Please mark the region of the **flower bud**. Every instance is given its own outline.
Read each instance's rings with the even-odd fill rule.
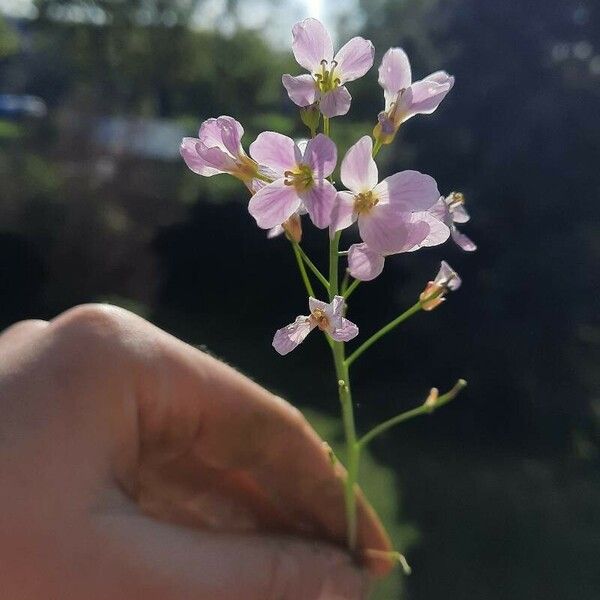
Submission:
[[[444,286],[439,285],[432,281],[429,281],[426,286],[423,292],[420,294],[419,299],[421,303],[421,308],[426,311],[431,311],[441,304],[445,300],[444,296],[445,290]]]
[[[300,243],[302,236],[302,229],[301,218],[297,213],[293,213],[282,225],[287,238],[292,241],[298,243]]]
[[[302,121],[310,130],[312,135],[316,132],[319,126],[321,114],[318,105],[314,103],[308,106],[300,108],[300,116]]]

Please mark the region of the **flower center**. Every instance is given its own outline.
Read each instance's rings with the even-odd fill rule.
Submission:
[[[368,213],[372,208],[378,204],[379,198],[371,191],[356,194],[354,200],[354,211],[359,214]]]
[[[318,88],[323,94],[334,89],[339,86],[341,82],[339,78],[335,76],[335,69],[338,64],[334,59],[330,63],[324,59],[321,62],[321,71],[314,74]]]
[[[250,180],[256,177],[258,173],[258,163],[248,156],[244,154],[238,156],[236,162],[238,168],[238,172],[240,179],[244,180],[246,179]]]
[[[311,312],[311,319],[316,326],[322,331],[326,331],[329,327],[329,320],[325,313],[322,309],[316,309]]]
[[[464,195],[460,192],[452,192],[449,196],[447,203],[449,208],[455,208],[461,205],[465,205],[465,200]]]
[[[287,185],[294,186],[297,191],[301,192],[311,187],[314,182],[312,170],[308,165],[300,164],[292,171],[284,171],[284,184]]]

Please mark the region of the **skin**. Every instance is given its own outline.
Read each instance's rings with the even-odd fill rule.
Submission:
[[[316,600],[365,598],[371,580],[388,572],[391,563],[351,557],[343,550],[345,526],[341,466],[332,466],[326,447],[296,409],[231,368],[162,331],[127,311],[104,305],[86,305],[69,310],[52,321],[24,321],[13,326],[0,335],[0,584],[2,596],[14,600],[105,600]],[[389,540],[371,509],[358,491],[360,549],[389,550]]]

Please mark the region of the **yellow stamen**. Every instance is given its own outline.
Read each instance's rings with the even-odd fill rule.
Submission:
[[[361,214],[368,213],[372,208],[378,204],[379,198],[371,191],[363,192],[356,195],[354,201],[354,209],[356,213]]]

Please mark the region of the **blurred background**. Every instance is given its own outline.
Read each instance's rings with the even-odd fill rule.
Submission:
[[[456,85],[436,113],[409,120],[393,146],[382,150],[380,170],[387,175],[406,167],[433,174],[442,192],[464,191],[473,220],[461,229],[480,245],[474,255],[451,244],[388,260],[385,274],[353,295],[352,318],[368,333],[412,304],[445,257],[465,280],[460,290],[435,312],[419,314],[381,342],[353,370],[359,429],[421,403],[432,384],[444,390],[465,376],[470,385],[457,401],[430,417],[409,423],[373,443],[364,484],[415,572],[407,580],[396,576],[378,591],[382,600],[596,600],[600,598],[600,5],[596,0],[0,0],[0,328],[25,317],[49,318],[82,301],[107,301],[129,308],[189,342],[202,345],[304,409],[319,430],[334,438],[339,435],[334,377],[326,344],[317,336],[284,360],[270,348],[273,331],[305,311],[304,292],[286,239],[267,240],[246,211],[247,193],[240,183],[224,176],[207,180],[191,173],[178,156],[179,138],[196,133],[201,120],[224,113],[246,126],[246,146],[264,128],[299,137],[306,134],[281,85],[281,73],[300,74],[290,50],[292,23],[309,15],[322,18],[342,44],[350,34],[371,38],[377,48],[375,68],[366,77],[349,85],[354,101],[347,119],[334,119],[332,132],[342,151],[361,135],[370,132],[383,102],[375,69],[388,46],[403,46],[411,57],[415,79],[442,68],[456,76]],[[305,228],[304,247],[324,267],[326,234]]]

